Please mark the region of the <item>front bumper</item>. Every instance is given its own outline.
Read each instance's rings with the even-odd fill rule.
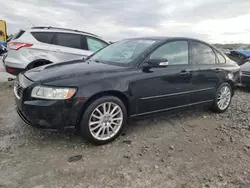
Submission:
[[[17,111],[22,120],[27,124],[37,128],[49,130],[55,130],[64,131],[70,129],[76,129],[83,104],[74,99],[66,101],[59,101],[39,100],[21,101],[21,99],[16,98]]]
[[[22,111],[17,108],[16,109],[16,110],[20,118],[27,124],[35,128],[46,130],[51,131],[58,131],[55,129],[46,128],[46,127],[34,124],[30,121],[29,121],[25,115],[24,115]]]
[[[80,118],[81,112],[83,106],[85,101],[81,98],[76,97],[71,99],[65,100],[51,100],[35,99],[30,97],[31,91],[35,84],[35,83],[29,80],[21,73],[16,80],[14,92],[15,94],[15,101],[17,109],[17,112],[23,121],[27,124],[37,128],[49,130],[55,130],[64,131],[70,129],[76,129]],[[20,86],[23,89],[20,92]]]

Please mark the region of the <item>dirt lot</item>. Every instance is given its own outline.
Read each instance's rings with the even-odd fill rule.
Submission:
[[[231,106],[225,114],[214,114],[206,109],[191,110],[170,115],[164,115],[141,121],[132,122],[126,133],[113,143],[103,146],[94,146],[71,134],[63,134],[38,131],[24,124],[15,112],[13,99],[12,88],[1,85],[0,90],[0,187],[37,188],[63,187],[78,188],[87,187],[91,188],[100,187],[127,187],[131,188],[158,187],[184,188],[195,187],[224,187],[229,188],[242,187],[250,187],[250,93],[245,90],[237,91]],[[81,160],[68,162],[68,158],[77,155],[82,155]]]

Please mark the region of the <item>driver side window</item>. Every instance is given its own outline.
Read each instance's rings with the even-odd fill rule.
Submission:
[[[188,42],[186,41],[173,41],[175,42],[170,42],[161,46],[154,51],[150,56],[150,59],[160,58],[164,58],[168,60],[170,66],[171,65],[175,65],[188,64]]]

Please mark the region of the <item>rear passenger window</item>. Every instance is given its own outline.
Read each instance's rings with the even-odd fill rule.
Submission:
[[[39,42],[48,43],[50,44],[52,41],[54,34],[53,32],[31,32],[31,33],[35,38],[35,39],[39,41]]]
[[[56,33],[55,36],[53,43],[53,44],[67,47],[79,49],[84,49],[84,47],[83,36],[81,35],[74,34],[60,33]]]
[[[159,58],[164,58],[168,60],[169,64],[169,65],[173,65],[188,64],[188,42],[186,41],[176,41],[174,42],[170,42],[161,46],[157,49],[151,54],[150,59]]]
[[[202,43],[198,42],[192,42],[192,53],[191,60],[193,64],[215,64],[216,62],[216,57],[211,47],[208,46]]]
[[[225,63],[226,63],[226,60],[222,54],[217,51],[216,50],[217,59],[217,63],[222,63],[220,64]]]
[[[107,46],[107,44],[97,39],[90,37],[85,37],[87,38],[87,42],[88,48],[90,51],[95,52]]]

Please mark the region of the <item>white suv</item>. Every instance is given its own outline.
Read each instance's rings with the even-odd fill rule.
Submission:
[[[21,29],[13,38],[8,44],[8,52],[7,56],[3,60],[4,65],[7,72],[14,75],[18,75],[21,71],[30,69],[47,64],[53,63],[57,63],[67,61],[86,58],[86,57],[110,44],[96,35],[89,33],[76,30],[65,29],[52,27],[34,27],[25,31]]]

